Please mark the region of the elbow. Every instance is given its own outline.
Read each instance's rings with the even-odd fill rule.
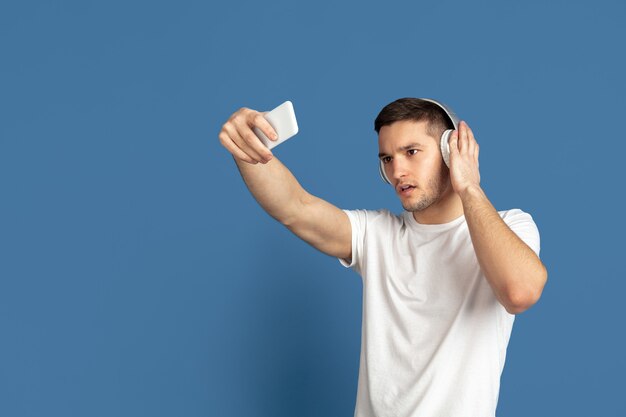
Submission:
[[[515,315],[520,314],[524,312],[534,305],[537,302],[529,298],[523,297],[509,297],[509,300],[504,307],[509,314]]]
[[[273,216],[279,223],[291,230],[297,222],[301,219],[306,216],[305,212],[311,200],[305,195],[302,195],[301,197],[293,199],[293,203],[291,207],[285,209],[285,210],[281,215]]]
[[[520,314],[524,312],[530,308],[538,301],[538,297],[534,297],[530,295],[524,294],[520,292],[509,296],[506,304],[505,308],[509,314]]]
[[[314,197],[303,190],[302,189],[302,193],[296,198],[292,199],[292,203],[291,207],[287,208],[285,212],[282,216],[274,217],[283,225],[290,229],[294,226],[295,223],[305,216],[306,216],[305,211],[309,206],[313,200]]]
[[[524,312],[537,303],[542,295],[543,289],[547,281],[547,271],[544,266],[541,274],[534,280],[532,280],[533,284],[530,288],[510,292],[507,298],[507,302],[504,308],[511,314],[519,314]]]

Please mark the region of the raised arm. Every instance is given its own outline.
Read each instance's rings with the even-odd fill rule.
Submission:
[[[267,213],[286,227],[299,237],[320,251],[331,256],[351,260],[351,224],[346,214],[335,206],[306,192],[292,174],[271,152],[254,133],[252,127],[256,126],[263,131],[268,138],[273,139],[275,132],[261,113],[248,108],[242,108],[232,115],[222,128],[219,135],[222,145],[231,152],[244,182],[256,200]]]

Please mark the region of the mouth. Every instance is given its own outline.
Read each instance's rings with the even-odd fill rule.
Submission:
[[[397,187],[397,192],[402,196],[407,196],[411,194],[415,187],[411,185],[407,184],[400,186]]]

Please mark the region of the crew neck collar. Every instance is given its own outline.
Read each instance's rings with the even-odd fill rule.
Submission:
[[[465,222],[465,218],[464,214],[463,214],[449,222],[445,223],[437,224],[426,224],[418,223],[413,216],[413,213],[409,211],[404,211],[403,216],[410,227],[417,231],[430,232],[440,232],[448,230],[453,228]]]

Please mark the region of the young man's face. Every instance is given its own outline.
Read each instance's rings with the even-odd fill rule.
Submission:
[[[416,122],[411,120],[402,120],[382,127],[379,132],[379,151],[385,172],[401,201],[403,208],[408,211],[421,211],[427,208],[440,199],[449,186],[449,171],[443,160],[439,146],[439,140],[427,135],[427,121]],[[405,184],[413,186],[405,191],[400,187]]]

